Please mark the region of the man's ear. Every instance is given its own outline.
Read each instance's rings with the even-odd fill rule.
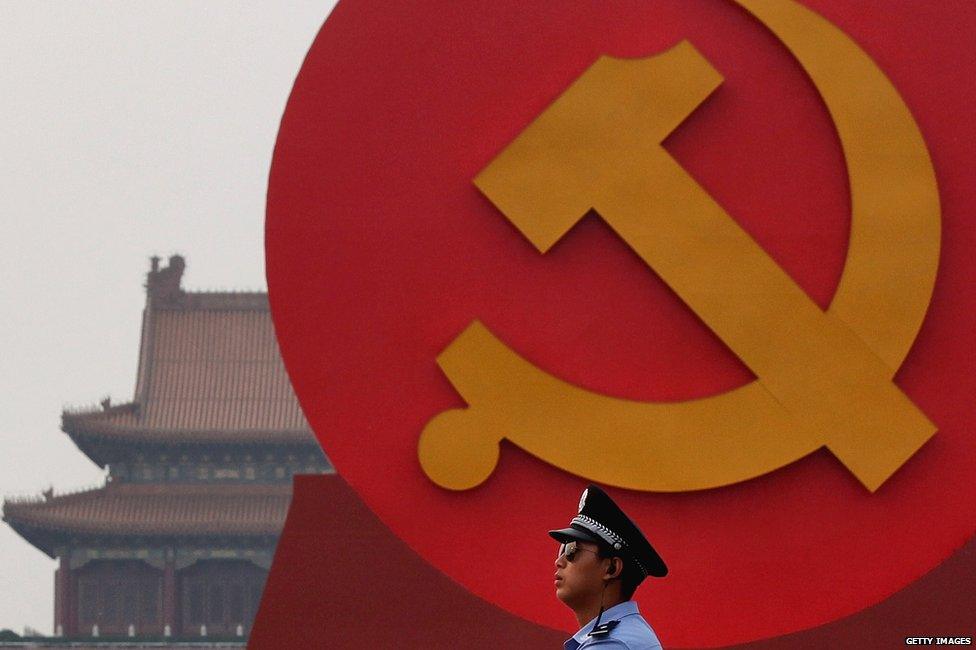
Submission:
[[[620,558],[616,557],[609,558],[609,562],[606,576],[611,579],[619,577],[622,571],[622,562]]]

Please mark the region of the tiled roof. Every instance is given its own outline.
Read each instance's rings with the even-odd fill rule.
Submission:
[[[145,379],[144,395],[139,415],[144,427],[159,429],[233,430],[250,429],[279,430],[308,428],[290,384],[279,353],[269,311],[165,310],[155,315],[152,357]]]
[[[52,555],[52,550],[39,537],[50,538],[50,533],[126,536],[143,535],[179,536],[184,535],[221,535],[278,536],[284,523],[291,497],[291,484],[184,484],[174,483],[152,484],[111,483],[104,487],[60,496],[5,501],[2,518],[28,540]]]
[[[224,428],[206,429],[184,428],[164,429],[144,426],[136,415],[116,412],[105,414],[98,412],[75,414],[65,413],[61,416],[63,429],[74,436],[93,436],[100,439],[137,442],[151,441],[188,444],[233,443],[315,444],[313,436],[307,428],[299,429],[270,431],[263,428],[230,429]],[[88,444],[79,444],[87,452],[93,447]]]
[[[63,429],[71,435],[107,436],[125,439],[181,440],[197,442],[220,441],[315,442],[292,389],[279,352],[265,293],[242,293],[184,292],[179,286],[183,262],[171,260],[170,267],[151,270],[147,284],[149,292],[144,317],[135,399],[130,403],[99,409],[63,413]]]

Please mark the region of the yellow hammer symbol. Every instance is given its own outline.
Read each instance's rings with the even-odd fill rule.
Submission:
[[[499,441],[506,439],[547,462],[588,479],[639,490],[682,491],[727,485],[773,471],[825,445],[872,492],[933,435],[937,429],[892,381],[924,319],[938,263],[940,217],[936,179],[923,141],[909,110],[880,70],[852,40],[819,16],[788,0],[739,0],[786,44],[809,73],[830,111],[844,149],[852,190],[852,231],[844,275],[830,308],[824,313],[661,146],[661,142],[721,83],[721,77],[687,41],[658,56],[638,60],[599,59],[477,176],[475,184],[543,254],[592,207],[755,373],[757,381],[719,396],[679,403],[636,402],[588,392],[548,375],[515,354],[478,322],[473,323],[438,357],[439,364],[470,407],[444,412],[429,422],[419,441],[420,463],[431,480],[449,489],[468,489],[484,481],[497,465]]]

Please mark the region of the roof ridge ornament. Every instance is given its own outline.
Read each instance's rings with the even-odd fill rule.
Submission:
[[[185,258],[181,255],[175,254],[170,256],[166,267],[160,268],[159,263],[160,259],[157,255],[150,258],[150,270],[147,275],[146,285],[148,302],[153,306],[178,306],[185,293],[181,285],[182,278],[186,265]]]

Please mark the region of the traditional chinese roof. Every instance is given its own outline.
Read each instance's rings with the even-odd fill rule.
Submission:
[[[106,444],[151,443],[316,444],[289,382],[278,350],[266,293],[185,292],[180,285],[185,262],[176,255],[161,270],[155,257],[147,279],[147,303],[144,311],[135,396],[131,402],[113,406],[106,401],[101,408],[63,412],[62,427],[97,464],[104,466]]]
[[[64,495],[4,501],[3,519],[22,536],[51,557],[55,556],[55,547],[71,536],[129,537],[134,536],[277,536],[283,526],[291,498],[291,484],[191,484],[169,483],[154,484],[110,483],[104,487]]]

